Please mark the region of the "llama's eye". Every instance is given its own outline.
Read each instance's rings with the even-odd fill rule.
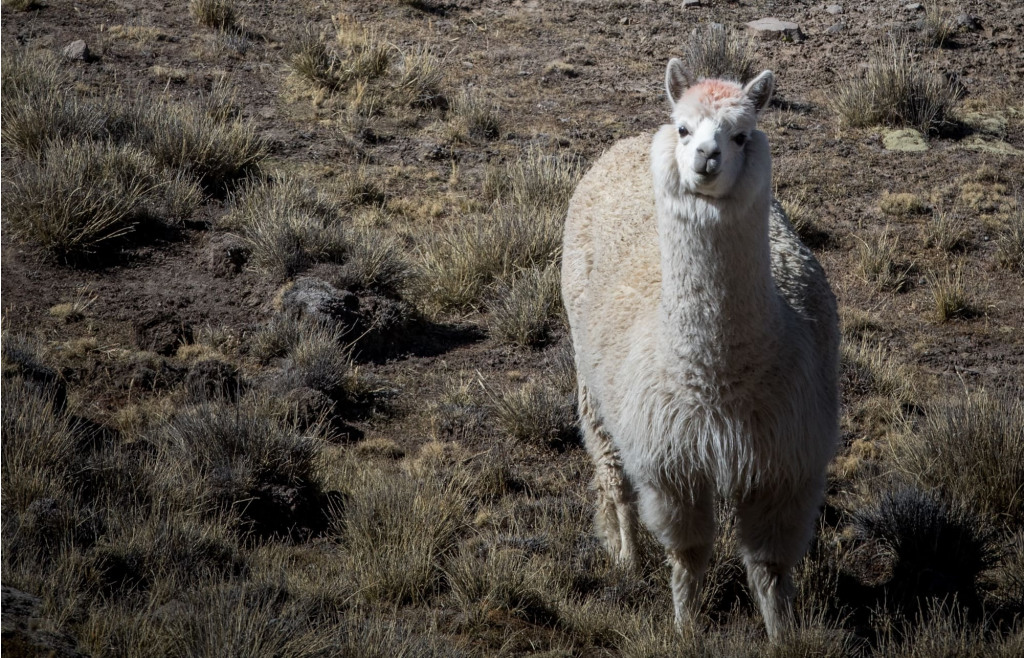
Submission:
[[[745,144],[747,140],[747,135],[740,133],[733,137],[733,141],[739,146],[741,147]]]
[[[679,126],[678,129],[678,133],[681,138],[688,137],[689,133],[688,129],[684,126]]]

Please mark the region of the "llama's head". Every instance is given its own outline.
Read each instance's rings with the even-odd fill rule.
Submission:
[[[750,177],[770,177],[770,160],[766,138],[756,127],[758,115],[768,104],[774,87],[774,74],[770,71],[764,71],[745,86],[727,80],[707,79],[696,81],[679,59],[671,59],[666,70],[666,92],[673,107],[672,116],[678,136],[674,152],[681,186],[688,192],[714,197],[730,196],[737,181],[745,177],[744,188],[749,190]]]

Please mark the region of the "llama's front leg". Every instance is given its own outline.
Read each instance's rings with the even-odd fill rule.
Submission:
[[[805,487],[797,493],[780,496],[776,493],[753,493],[743,499],[737,506],[737,525],[740,548],[747,571],[749,584],[762,615],[769,636],[774,642],[779,640],[794,627],[792,605],[794,590],[792,575],[793,568],[805,553],[812,537],[822,498],[822,486],[816,484]]]
[[[681,493],[671,488],[655,485],[639,487],[641,513],[646,524],[665,547],[668,562],[672,569],[671,582],[676,627],[681,632],[692,629],[700,609],[700,589],[712,554],[715,532],[714,508],[709,487],[702,487],[696,491]]]
[[[617,449],[603,426],[587,389],[581,383],[579,395],[579,407],[584,443],[593,460],[595,468],[594,482],[598,500],[596,518],[598,529],[603,536],[611,558],[619,565],[629,569],[635,567],[638,520],[634,490],[624,473]]]

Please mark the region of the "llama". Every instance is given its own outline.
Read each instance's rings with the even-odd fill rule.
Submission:
[[[766,136],[756,129],[757,115],[767,106],[775,83],[772,71],[764,71],[745,86],[718,79],[695,80],[675,58],[666,70],[666,89],[672,108],[672,122],[650,135],[623,140],[611,147],[580,181],[569,206],[564,236],[562,291],[570,323],[579,383],[579,406],[584,443],[595,464],[596,520],[612,558],[627,567],[634,565],[639,518],[666,548],[677,629],[691,626],[698,609],[698,591],[711,556],[716,530],[714,503],[721,497],[735,505],[738,539],[750,585],[770,637],[777,640],[792,624],[792,569],[807,550],[824,496],[825,475],[838,433],[838,336],[836,302],[819,263],[800,241],[771,192],[771,156]]]

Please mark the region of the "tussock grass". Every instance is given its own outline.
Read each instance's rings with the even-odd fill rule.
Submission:
[[[887,225],[881,234],[865,239],[858,238],[857,263],[860,274],[864,280],[874,285],[878,291],[899,292],[905,291],[910,285],[909,274],[911,267],[900,262],[899,238],[891,233]]]
[[[699,26],[693,30],[685,46],[684,59],[689,70],[699,78],[722,78],[734,80],[744,84],[752,79],[759,73],[757,61],[749,39],[727,32],[723,26],[714,23]]]
[[[289,61],[292,71],[301,79],[312,86],[332,93],[347,89],[358,82],[365,84],[376,80],[387,74],[392,64],[392,47],[376,31],[361,29],[349,23],[341,23],[338,28],[334,45],[328,42],[326,35],[307,31],[300,39]]]
[[[923,41],[935,47],[940,48],[950,44],[957,28],[954,15],[952,9],[941,0],[937,0],[925,6],[925,15],[923,27],[920,34]]]
[[[933,271],[926,276],[930,285],[936,319],[940,322],[946,322],[952,319],[973,317],[978,311],[972,304],[966,285],[964,274],[964,262],[960,262],[953,264],[948,264],[942,271]]]
[[[919,215],[926,214],[930,211],[930,207],[916,195],[911,193],[894,193],[884,192],[879,204],[880,209],[884,214],[900,217],[909,217],[915,215]]]
[[[238,229],[252,250],[252,261],[258,267],[281,278],[292,276],[311,264],[317,262],[342,260],[348,241],[339,206],[323,195],[305,186],[298,179],[286,178],[279,181],[265,179],[253,181],[243,187],[234,195],[232,212],[225,222],[226,227]]]
[[[154,157],[160,165],[186,171],[193,176],[207,189],[222,190],[231,182],[256,174],[266,154],[266,146],[251,124],[239,122],[222,123],[215,120],[201,106],[156,103],[133,118],[129,113],[127,118],[134,123],[130,139]]]
[[[938,399],[925,406],[923,421],[914,433],[894,445],[894,462],[900,470],[925,486],[938,489],[954,500],[961,500],[983,514],[1001,519],[1019,528],[1024,517],[1024,404],[1011,392],[987,392],[981,391],[946,399]]]
[[[374,226],[354,224],[343,216],[344,210],[354,204],[377,203],[384,193],[379,185],[357,170],[345,181],[342,201],[309,187],[304,181],[293,178],[255,180],[241,188],[233,197],[233,210],[224,223],[225,227],[239,231],[252,250],[252,261],[260,268],[280,278],[293,276],[312,264],[326,262],[343,264],[345,269],[338,275],[347,285],[360,289],[377,289],[394,292],[403,287],[408,275],[408,268],[398,238]]]
[[[398,101],[407,105],[422,107],[443,107],[449,104],[444,92],[445,85],[444,60],[436,56],[426,46],[417,46],[401,53],[399,59],[393,92]]]
[[[37,499],[63,500],[70,492],[71,478],[78,466],[76,451],[78,440],[73,422],[56,408],[51,389],[34,387],[20,377],[4,377],[2,392],[4,414],[0,420],[2,427],[2,493],[5,513],[9,510],[24,512]]]
[[[542,268],[532,267],[496,284],[493,291],[493,299],[488,305],[491,312],[489,326],[492,335],[504,343],[525,346],[541,346],[550,339],[554,324],[562,312],[559,270],[555,263]]]
[[[493,201],[491,215],[457,219],[441,232],[428,236],[419,249],[419,266],[412,288],[428,311],[435,314],[484,307],[486,297],[493,283],[514,276],[516,272],[533,267],[544,268],[558,260],[560,254],[564,216],[572,191],[582,172],[578,161],[532,153],[504,167],[490,170],[484,183],[484,195]]]
[[[448,117],[448,130],[450,138],[454,141],[459,142],[470,140],[493,140],[501,136],[503,120],[500,111],[496,106],[482,99],[478,93],[469,90],[465,90],[453,98]]]
[[[3,199],[4,213],[15,236],[20,240],[37,244],[60,256],[74,256],[95,251],[102,243],[122,237],[135,230],[136,226],[151,219],[151,203],[156,195],[158,176],[155,162],[139,149],[96,142],[64,142],[50,142],[42,152],[40,161],[27,163],[10,178],[10,187]]]
[[[195,21],[201,25],[220,30],[226,30],[234,26],[235,16],[235,10],[232,0],[189,0],[189,11]]]
[[[924,69],[914,58],[912,50],[906,40],[890,39],[878,47],[872,54],[864,77],[850,79],[840,84],[831,99],[831,105],[844,123],[856,127],[879,125],[914,127],[925,134],[939,132],[953,120],[960,97],[960,92],[940,76]]]
[[[531,381],[521,386],[509,388],[493,396],[492,403],[495,420],[502,432],[514,439],[543,446],[561,449],[578,441],[578,429],[576,423],[574,398],[558,391],[546,381]]]
[[[352,485],[344,514],[337,522],[346,550],[346,557],[359,597],[369,602],[392,604],[422,603],[445,590],[444,563],[455,549],[458,537],[469,522],[466,518],[468,501],[461,483],[435,472],[433,477],[417,477],[367,468]]]
[[[535,586],[531,579],[532,572],[529,560],[523,552],[513,549],[490,549],[485,556],[479,552],[463,551],[448,562],[446,573],[454,599],[460,607],[471,615],[470,624],[485,626],[489,617],[499,613],[504,613],[531,623],[550,626],[557,618],[557,613],[548,597]]]
[[[944,209],[933,212],[930,221],[922,227],[925,246],[933,247],[945,252],[963,251],[969,245],[970,235],[966,219],[963,213],[955,209]]]
[[[885,603],[894,610],[917,612],[919,602],[951,600],[955,595],[961,604],[977,606],[980,601],[977,586],[977,578],[992,566],[994,557],[989,547],[991,532],[985,519],[969,512],[958,505],[949,505],[927,492],[912,487],[898,486],[883,492],[866,505],[853,511],[851,522],[865,557],[869,555],[870,569],[876,573],[875,580],[885,588]]]
[[[1014,211],[1010,214],[1004,227],[1000,230],[996,239],[997,250],[996,255],[997,262],[1000,266],[1009,270],[1024,273],[1024,204],[1018,199]]]

